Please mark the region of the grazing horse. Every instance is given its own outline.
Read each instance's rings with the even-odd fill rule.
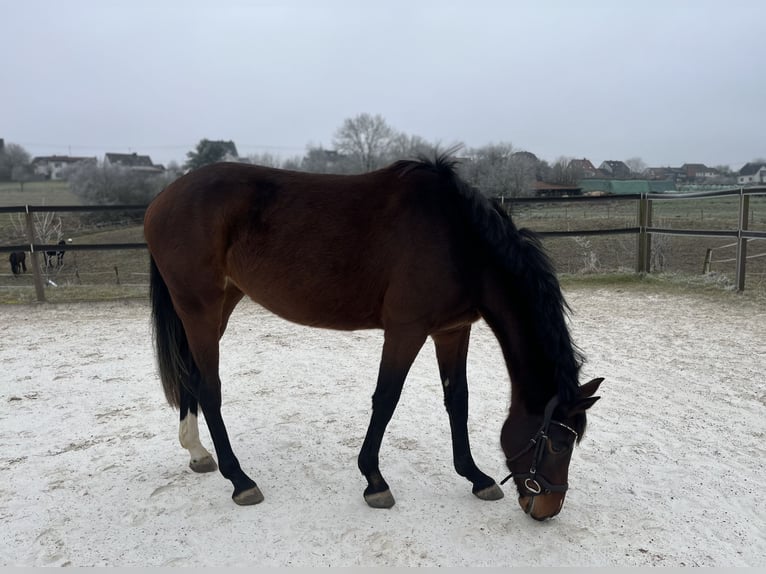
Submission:
[[[222,475],[233,483],[233,500],[240,505],[255,504],[264,499],[259,487],[242,469],[232,448],[221,414],[221,382],[219,376],[219,341],[238,302],[246,296],[282,318],[302,325],[340,330],[383,329],[384,340],[369,424],[358,458],[358,468],[367,480],[364,498],[371,507],[391,507],[395,501],[378,465],[381,443],[413,361],[429,335],[434,343],[451,433],[455,471],[472,483],[472,491],[479,499],[494,500],[504,496],[499,484],[476,466],[469,447],[466,365],[471,324],[483,317],[499,341],[511,381],[509,414],[501,430],[500,444],[517,488],[521,508],[539,521],[558,514],[564,502],[571,452],[586,428],[586,410],[599,398],[594,395],[602,379],[579,385],[579,373],[583,359],[571,337],[566,320],[567,307],[551,262],[533,232],[518,228],[504,211],[457,176],[455,161],[442,154],[433,160],[399,161],[383,169],[359,175],[314,174],[222,162],[197,169],[174,181],[152,201],[145,214],[144,231],[150,254],[150,292],[158,369],[168,403],[180,409],[180,444],[191,453],[190,468],[199,472],[216,470],[215,461],[199,440],[197,417],[199,405],[211,434]]]
[[[23,272],[26,272],[27,270],[25,262],[26,256],[25,252],[21,251],[17,252],[11,252],[9,257],[9,261],[11,266],[11,270],[13,275],[18,275]]]
[[[49,250],[44,252],[44,256],[45,264],[46,268],[53,266],[57,268],[63,266],[63,259],[65,254],[65,250],[62,249],[58,250]],[[58,246],[65,246],[66,243],[63,239],[58,242]]]

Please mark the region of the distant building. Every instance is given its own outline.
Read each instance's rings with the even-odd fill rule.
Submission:
[[[766,163],[762,162],[749,162],[740,169],[737,175],[737,182],[740,185],[755,184],[762,184],[766,183]]]
[[[133,171],[137,171],[151,173],[160,173],[164,171],[164,166],[154,164],[149,155],[139,155],[135,152],[130,154],[114,153],[105,153],[104,166],[119,166],[127,168]]]
[[[684,164],[680,167],[685,173],[687,181],[691,182],[701,180],[709,179],[717,177],[720,173],[714,168],[710,168],[702,164]]]
[[[54,156],[41,156],[33,158],[31,165],[34,175],[43,178],[53,180],[61,180],[66,179],[66,170],[79,164],[91,162],[96,164],[97,160],[95,157],[84,157],[62,156],[52,155]]]
[[[632,173],[629,167],[623,161],[617,161],[609,160],[601,163],[599,169],[610,177],[618,179],[626,179],[631,177]]]
[[[591,161],[585,158],[581,159],[573,159],[568,163],[567,168],[581,177],[588,178],[596,177],[598,171]]]

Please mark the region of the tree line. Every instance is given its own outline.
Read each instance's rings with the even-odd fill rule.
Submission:
[[[575,187],[584,175],[564,155],[551,164],[524,150],[515,148],[510,142],[498,142],[471,149],[457,142],[445,150],[440,144],[393,129],[380,114],[363,113],[344,120],[334,133],[331,148],[309,145],[302,156],[283,158],[266,152],[241,158],[233,141],[203,139],[186,154],[186,160],[182,166],[172,162],[162,174],[140,172],[124,167],[94,162],[75,164],[67,175],[71,190],[86,203],[107,204],[133,204],[146,203],[171,181],[186,171],[221,161],[234,161],[318,173],[355,174],[380,168],[398,159],[416,158],[422,155],[433,157],[436,153],[449,151],[459,159],[458,168],[462,177],[485,194],[494,197],[516,197],[532,194],[535,181]],[[24,182],[34,179],[29,153],[20,146],[12,143],[0,147],[0,181],[18,181],[23,188]],[[640,158],[632,158],[625,161],[633,170],[647,167]]]
[[[564,185],[575,185],[583,175],[569,166],[569,159],[563,157],[552,164],[538,158],[533,154],[516,148],[509,142],[492,143],[478,148],[469,148],[459,143],[443,148],[439,143],[430,142],[419,136],[399,131],[390,126],[382,116],[364,113],[345,119],[334,135],[331,149],[320,146],[308,146],[304,155],[284,159],[269,153],[256,154],[240,159],[233,141],[201,140],[196,148],[187,154],[186,169],[193,169],[219,161],[234,160],[273,167],[318,173],[357,174],[380,168],[399,159],[416,158],[421,156],[432,157],[439,152],[452,151],[460,160],[458,168],[465,179],[487,195],[511,197],[529,194],[536,179]]]

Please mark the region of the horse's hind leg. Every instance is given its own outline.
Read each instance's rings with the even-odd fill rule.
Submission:
[[[201,443],[199,435],[197,401],[185,388],[181,388],[179,440],[183,448],[189,451],[190,455],[190,460],[189,467],[194,471],[200,473],[213,472],[218,468],[214,459]]]
[[[479,470],[472,457],[467,429],[468,409],[468,391],[466,367],[470,330],[470,326],[457,330],[433,335],[443,388],[445,404],[449,417],[452,439],[454,466],[459,475],[466,477],[473,485],[472,492],[479,498],[485,500],[496,500],[503,497],[503,492],[493,479]]]
[[[191,378],[200,377],[199,405],[202,409],[210,434],[214,444],[220,470],[223,476],[232,482],[234,489],[232,497],[235,502],[240,505],[246,505],[257,504],[263,500],[263,496],[256,483],[244,473],[237,458],[233,452],[226,428],[221,413],[221,402],[220,379],[202,375],[198,370]]]
[[[190,455],[189,467],[194,471],[200,473],[212,472],[219,469],[213,457],[202,444],[199,437],[198,414],[198,403],[196,398],[182,386],[181,391],[180,411],[179,440],[182,447],[189,451]],[[228,285],[225,292],[221,325],[219,331],[219,340],[223,335],[229,318],[237,304],[243,298],[243,293],[233,285]]]
[[[206,299],[212,303],[204,303],[199,299],[191,302],[178,301],[177,309],[184,326],[193,360],[189,382],[189,388],[197,392],[197,400],[203,414],[215,447],[219,468],[223,476],[232,482],[234,489],[232,497],[237,504],[244,505],[257,504],[263,500],[263,496],[256,483],[245,474],[233,452],[226,428],[221,413],[221,384],[219,376],[219,340],[222,326],[225,322],[222,314],[225,297],[221,291],[220,298],[210,293]]]

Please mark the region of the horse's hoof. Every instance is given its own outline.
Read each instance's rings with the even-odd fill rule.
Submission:
[[[389,489],[385,490],[385,491],[374,493],[364,495],[364,498],[368,505],[373,508],[390,508],[396,503]]]
[[[264,497],[260,490],[257,486],[255,486],[239,493],[235,493],[232,497],[235,503],[241,506],[254,505],[263,501]]]
[[[489,501],[502,499],[504,497],[504,493],[502,489],[495,483],[490,486],[475,492],[473,494],[482,500],[487,500]]]
[[[189,466],[194,472],[199,473],[204,473],[216,471],[218,467],[214,459],[210,455],[198,460],[190,460]]]

